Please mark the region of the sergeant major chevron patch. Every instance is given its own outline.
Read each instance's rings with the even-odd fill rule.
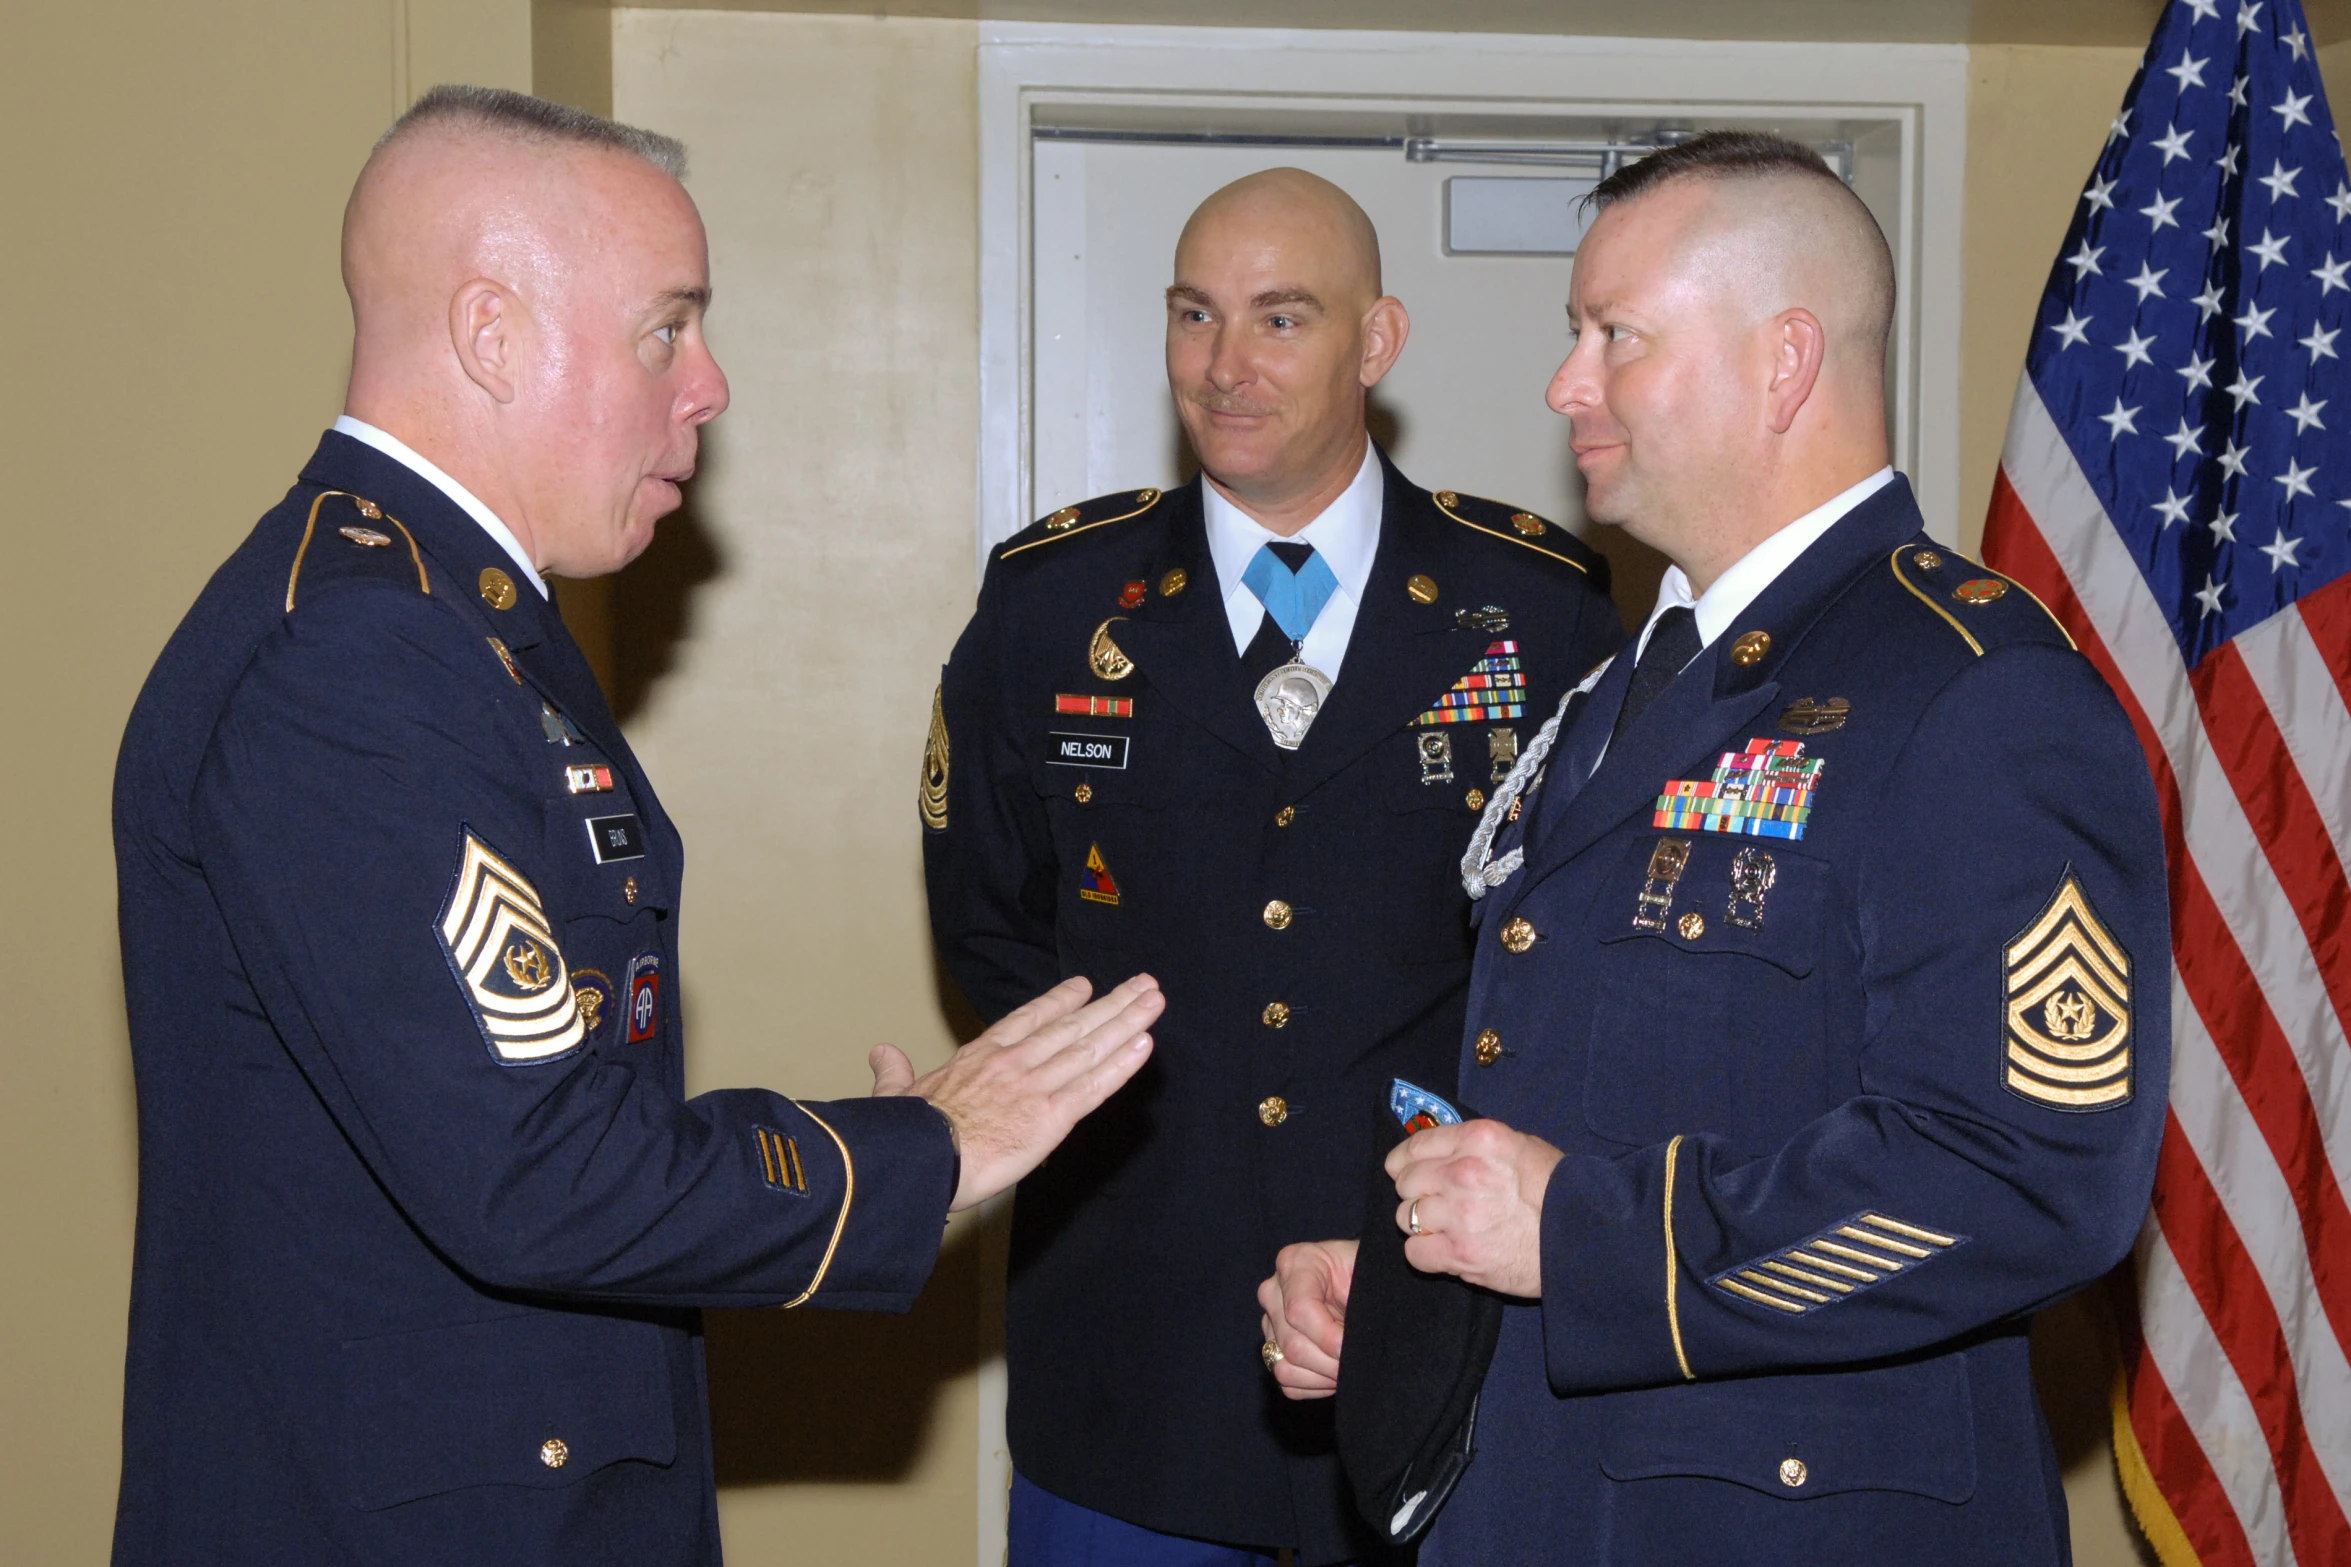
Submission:
[[[569,972],[534,886],[518,871],[468,829],[463,831],[459,866],[435,930],[493,1057],[502,1064],[529,1064],[556,1059],[580,1046],[586,1031]]]
[[[2096,916],[2069,866],[2048,905],[2005,949],[2004,1081],[2012,1093],[2065,1112],[2097,1110],[2128,1102],[2133,1094],[2128,1043],[2131,1025],[2130,959]]]

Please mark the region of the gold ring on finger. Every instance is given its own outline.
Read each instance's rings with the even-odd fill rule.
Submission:
[[[1276,1340],[1268,1339],[1261,1344],[1261,1358],[1266,1369],[1270,1372],[1276,1364],[1286,1358]]]

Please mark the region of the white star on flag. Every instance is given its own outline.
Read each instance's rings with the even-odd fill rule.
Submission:
[[[2310,427],[2325,428],[2319,416],[2321,410],[2326,406],[2327,400],[2312,401],[2305,392],[2295,407],[2286,411],[2286,416],[2295,420],[2297,427],[2297,435],[2306,434]]]
[[[2302,541],[2298,538],[2287,538],[2280,528],[2270,544],[2259,547],[2261,553],[2270,558],[2272,574],[2288,566],[2300,567],[2294,553]]]
[[[2112,439],[2118,441],[2121,435],[2127,433],[2136,434],[2135,416],[2140,411],[2138,407],[2125,408],[2119,395],[2113,409],[2098,418],[2109,426]]]
[[[2282,160],[2273,160],[2273,168],[2270,174],[2259,178],[2256,182],[2269,189],[2273,203],[2298,195],[2294,182],[2301,171],[2299,167],[2289,170],[2282,167]]]
[[[2314,496],[2314,492],[2307,481],[2319,472],[2316,464],[2306,470],[2290,459],[2287,472],[2277,476],[2275,481],[2285,487],[2285,499],[2289,502],[2298,496]]]

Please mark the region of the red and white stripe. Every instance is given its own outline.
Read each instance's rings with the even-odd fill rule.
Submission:
[[[2351,1068],[2351,708],[2351,577],[2337,580],[2188,667],[2142,574],[2028,376],[2020,381],[1986,532],[1986,560],[2039,595],[2115,688],[2140,736],[2165,815],[2172,897],[2174,1074],[2166,1136],[2139,1267],[2143,1353],[2132,1377],[2129,1426],[2157,1491],[2171,1517],[2150,1530],[2170,1567],[2351,1565]]]

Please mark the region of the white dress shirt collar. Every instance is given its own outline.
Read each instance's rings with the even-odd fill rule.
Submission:
[[[1332,571],[1338,585],[1304,640],[1298,656],[1333,680],[1337,678],[1377,553],[1384,502],[1384,470],[1375,447],[1367,438],[1364,460],[1351,484],[1318,516],[1290,540],[1311,544]],[[1264,544],[1284,540],[1233,505],[1203,474],[1200,483],[1208,542],[1237,651],[1245,652],[1264,618],[1263,605],[1241,580],[1249,562]]]
[[[437,488],[490,535],[545,600],[549,595],[546,583],[508,527],[468,489],[402,441],[382,430],[344,413],[336,418],[331,428],[378,451],[404,465]]]
[[[1846,514],[1895,478],[1889,465],[1768,536],[1723,573],[1703,595],[1692,595],[1688,579],[1678,566],[1669,566],[1661,579],[1656,604],[1644,626],[1634,654],[1636,661],[1658,619],[1671,607],[1692,607],[1702,646],[1711,645],[1792,564]]]

